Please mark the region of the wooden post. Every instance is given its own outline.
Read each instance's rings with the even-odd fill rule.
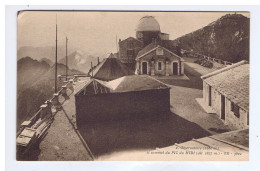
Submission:
[[[91,66],[92,78],[93,76],[93,71],[92,60],[91,62]]]
[[[55,94],[57,91],[57,13],[56,15],[56,51],[55,55],[56,53],[55,58]]]
[[[66,36],[66,80],[67,82],[68,69],[68,62],[67,49],[68,38]]]
[[[67,96],[66,89],[67,91],[67,88],[65,84],[63,87],[62,85],[61,94],[63,96]]]

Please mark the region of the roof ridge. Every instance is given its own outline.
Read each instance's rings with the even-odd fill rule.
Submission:
[[[249,63],[245,60],[243,60],[234,64],[223,68],[212,72],[208,74],[201,76],[201,79],[206,79],[210,77],[226,71],[237,67],[241,65]]]
[[[149,75],[144,75],[147,77],[149,77],[158,82],[166,86],[166,87],[170,88],[170,86],[163,82]]]
[[[127,76],[123,76],[123,77],[118,78],[107,82],[109,86],[110,86],[112,90],[115,90],[125,78]],[[116,83],[116,85],[113,85],[113,83]]]

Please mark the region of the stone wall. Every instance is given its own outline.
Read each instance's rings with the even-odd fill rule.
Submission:
[[[141,49],[142,49],[143,45],[144,44],[140,41],[134,38],[130,37],[122,41],[119,41],[119,60],[120,58],[121,62],[126,63],[134,63],[135,61],[136,56]],[[127,50],[132,50],[130,49],[134,50],[134,55],[132,56],[127,55]]]
[[[249,117],[248,118],[249,113],[246,111],[240,108],[239,107],[240,117],[235,116],[234,114],[235,113],[231,111],[231,101],[227,98],[225,96],[225,120],[222,121],[226,123],[225,124],[229,125],[231,129],[245,129],[249,127],[247,124]],[[221,119],[221,94],[212,87],[211,90],[211,106],[214,110],[220,119]],[[208,107],[209,105],[209,85],[205,82],[203,82],[203,96],[204,102]]]
[[[173,64],[175,61],[178,65],[177,72],[178,74],[176,75],[180,75],[184,74],[184,65],[182,61],[176,56],[175,56],[167,51],[163,50],[163,55],[157,55],[155,50],[147,54],[137,61],[136,67],[139,69],[139,74],[143,74],[142,65],[143,62],[147,62],[148,64],[148,74],[151,75],[167,75],[165,76],[173,75]],[[158,62],[161,62],[161,70],[158,69]],[[153,57],[154,61],[150,61]],[[168,61],[165,60],[168,59]]]
[[[239,117],[235,116],[234,112],[231,111],[231,101],[227,99],[226,102],[226,119],[225,123],[229,125],[232,129],[244,129],[249,128],[249,125],[247,125],[248,114],[249,113],[244,110],[240,108],[239,109],[240,116]]]

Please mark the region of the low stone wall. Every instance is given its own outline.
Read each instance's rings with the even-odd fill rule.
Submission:
[[[74,91],[73,85],[73,81],[76,76],[77,78],[77,74],[73,79],[71,79],[68,81],[64,81],[65,76],[63,79],[61,76],[58,76],[58,83],[62,84],[62,82],[66,84],[62,86],[61,90],[60,90],[56,93],[54,93],[52,98],[49,100],[45,101],[45,103],[40,106],[40,108],[33,117],[31,117],[28,121],[24,121],[21,125],[19,130],[17,133],[17,137],[25,127],[30,127],[40,118],[42,118],[48,114],[53,114],[52,111],[52,107],[56,108],[56,109],[60,107],[61,105],[58,99],[60,95],[65,96],[67,96],[67,91],[65,90],[69,89],[73,91]]]

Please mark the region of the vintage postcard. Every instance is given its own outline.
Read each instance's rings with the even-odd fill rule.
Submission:
[[[17,15],[17,102],[16,159],[20,161],[249,161],[249,68],[250,12],[173,12],[131,11],[74,11],[19,11]]]

